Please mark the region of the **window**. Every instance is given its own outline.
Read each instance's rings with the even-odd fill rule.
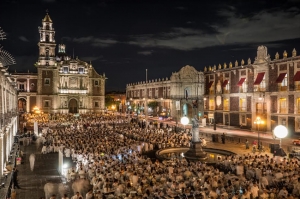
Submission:
[[[214,99],[210,99],[209,102],[209,110],[214,110],[215,108],[215,103]]]
[[[63,72],[66,73],[70,72],[69,71],[69,67],[68,66],[64,66],[63,68]]]
[[[36,85],[33,83],[31,83],[31,87],[34,87]]]
[[[246,115],[241,115],[241,123],[242,125],[246,125]]]
[[[49,100],[45,100],[44,103],[44,107],[48,108],[49,106]]]
[[[259,86],[259,91],[266,91],[266,84],[265,75],[261,82]]]
[[[247,89],[246,78],[241,87],[241,91],[242,93],[247,92]]]
[[[300,98],[297,98],[296,102],[297,110],[298,115],[300,112]]]
[[[284,77],[282,83],[281,81],[281,86],[287,86],[287,73]]]
[[[95,80],[94,83],[95,86],[98,86],[99,85],[99,81],[97,80]]]
[[[23,84],[19,84],[19,91],[24,91],[25,89],[25,85]]]
[[[94,107],[99,107],[99,102],[95,101],[97,102],[94,102]]]
[[[84,68],[80,67],[78,70],[80,74],[83,74],[84,72]]]
[[[240,98],[240,111],[244,111],[242,112],[246,111],[246,99],[244,98]]]
[[[228,111],[229,111],[229,99],[227,98],[228,99],[224,99],[223,106],[223,110]]]
[[[50,78],[45,78],[44,81],[44,85],[45,85],[49,86],[50,84]]]
[[[149,89],[149,98],[152,98],[152,89]]]
[[[280,98],[279,101],[279,113],[287,113],[287,102],[286,98]]]

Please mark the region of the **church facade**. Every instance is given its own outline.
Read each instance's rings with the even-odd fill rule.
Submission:
[[[45,113],[81,113],[102,112],[105,108],[105,75],[99,75],[90,63],[85,62],[77,58],[72,58],[66,54],[66,47],[63,43],[58,45],[58,53],[56,53],[57,45],[55,41],[55,33],[52,20],[47,13],[42,21],[42,25],[39,29],[40,39],[38,43],[39,52],[39,56],[35,65],[37,69],[37,73],[12,73],[16,83],[19,92],[18,99],[18,108],[20,112],[31,112],[35,106]]]

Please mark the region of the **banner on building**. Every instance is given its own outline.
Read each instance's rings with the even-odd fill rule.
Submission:
[[[180,101],[176,101],[176,110],[180,110]]]

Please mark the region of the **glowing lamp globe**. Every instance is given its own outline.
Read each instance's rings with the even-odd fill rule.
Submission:
[[[190,122],[189,121],[188,117],[185,116],[181,118],[181,124],[186,125]]]
[[[288,135],[288,131],[286,127],[282,125],[279,125],[275,127],[274,132],[275,136],[279,138],[284,138]]]

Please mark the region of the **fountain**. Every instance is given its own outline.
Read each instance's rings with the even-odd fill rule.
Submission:
[[[186,159],[191,160],[203,160],[207,159],[207,155],[206,152],[203,151],[202,147],[202,143],[199,138],[199,121],[197,118],[197,116],[195,116],[192,120],[192,131],[191,129],[192,135],[192,141],[191,145],[189,149],[184,155]]]
[[[178,159],[185,158],[190,161],[200,161],[210,163],[214,163],[218,161],[218,159],[223,159],[224,156],[228,156],[234,154],[233,152],[225,150],[212,148],[205,148],[207,147],[202,148],[202,142],[199,138],[199,122],[196,116],[192,119],[192,127],[191,131],[192,133],[192,137],[191,146],[189,147],[174,147],[162,149],[156,152],[156,157],[161,160],[170,160],[175,158]],[[187,124],[182,124],[185,125]]]

